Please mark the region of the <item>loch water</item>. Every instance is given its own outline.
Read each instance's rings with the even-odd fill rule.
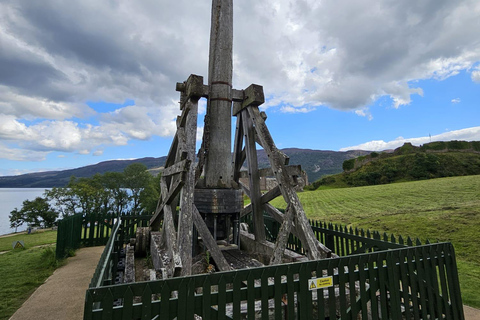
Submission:
[[[9,218],[10,212],[16,208],[21,209],[24,200],[34,200],[36,197],[43,196],[45,189],[43,188],[0,188],[0,235],[11,233],[16,230],[10,228],[10,223]],[[27,229],[27,225],[25,224],[17,229],[17,231],[22,231]]]

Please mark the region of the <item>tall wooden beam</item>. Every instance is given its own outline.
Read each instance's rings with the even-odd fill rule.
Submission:
[[[233,34],[233,0],[212,0],[212,9],[209,59],[209,73],[208,78],[209,92],[207,104],[207,115],[209,123],[208,127],[210,140],[205,161],[205,180],[207,188],[230,188],[232,179],[231,160],[231,119],[232,97],[232,77],[233,67],[232,56]]]
[[[243,110],[242,113],[243,130],[245,137],[245,145],[247,157],[249,180],[250,197],[253,208],[253,218],[255,241],[265,241],[265,229],[263,215],[263,205],[261,201],[260,178],[258,170],[258,167],[255,138],[255,132],[253,126],[253,122],[247,110]]]

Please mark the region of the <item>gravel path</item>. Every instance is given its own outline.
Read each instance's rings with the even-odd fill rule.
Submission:
[[[83,311],[85,298],[85,294],[99,260],[104,247],[92,247],[77,250],[75,256],[67,259],[67,264],[56,270],[53,275],[49,277],[45,283],[39,287],[10,319],[15,320],[33,319],[40,320],[46,319],[67,320],[83,319]]]

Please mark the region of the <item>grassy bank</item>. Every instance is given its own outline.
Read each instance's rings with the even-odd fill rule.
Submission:
[[[364,187],[309,191],[298,194],[309,218],[313,219],[386,232],[404,236],[417,237],[424,241],[426,239],[452,242],[455,247],[457,257],[463,301],[466,304],[480,309],[480,176],[473,176],[445,178],[413,182]],[[281,200],[277,199],[273,204],[279,207],[285,207]]]
[[[41,245],[52,244],[56,243],[57,231],[47,230],[41,230],[30,234],[24,233],[19,233],[19,234],[0,237],[0,251],[7,251],[12,249],[12,242],[23,241],[27,249],[30,248]]]
[[[29,234],[22,234],[0,238],[0,251],[9,251],[0,255],[0,273],[2,276],[2,280],[0,284],[0,320],[5,320],[9,318],[33,292],[36,288],[45,282],[45,281],[59,265],[55,258],[55,251],[56,231],[46,231]],[[12,250],[12,241],[23,240],[27,249],[24,250],[20,249]],[[36,246],[46,246],[40,248]]]

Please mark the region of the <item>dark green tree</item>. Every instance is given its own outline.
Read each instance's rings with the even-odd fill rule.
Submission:
[[[150,183],[153,177],[147,170],[146,166],[140,163],[133,163],[124,169],[125,183],[125,188],[129,189],[130,193],[130,209],[133,215],[137,215],[142,213],[141,200],[141,194],[144,190]]]
[[[66,217],[72,215],[76,213],[77,202],[75,196],[70,188],[59,188],[55,187],[50,190],[45,190],[44,197],[61,213],[62,217]]]
[[[15,209],[11,211],[9,216],[10,222],[10,228],[14,228],[15,229],[15,233],[17,232],[17,228],[24,224],[26,221],[24,214],[16,208]]]
[[[23,201],[21,212],[24,216],[26,221],[33,226],[37,226],[52,227],[58,217],[59,213],[52,208],[51,207],[47,199],[40,197],[36,197],[33,201],[27,200]]]

